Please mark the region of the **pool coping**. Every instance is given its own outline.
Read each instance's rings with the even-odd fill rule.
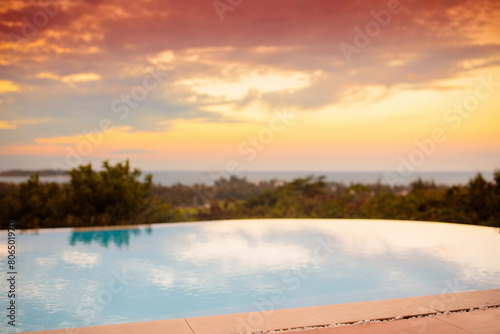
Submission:
[[[271,301],[266,305],[262,304],[262,311],[176,319],[85,327],[28,332],[23,333],[40,334],[101,334],[108,334],[129,332],[134,333],[162,333],[185,334],[237,334],[260,333],[264,331],[297,330],[336,324],[353,324],[378,320],[405,319],[420,316],[434,315],[438,313],[460,311],[500,306],[500,289],[492,289],[479,291],[457,292],[425,296],[350,303],[274,310]]]

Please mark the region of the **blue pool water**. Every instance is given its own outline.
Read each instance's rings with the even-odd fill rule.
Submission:
[[[6,315],[8,283],[2,278],[0,304],[3,310],[1,332],[16,332],[156,320],[252,311],[342,303],[485,289],[500,288],[500,233],[496,228],[434,223],[366,220],[250,220],[158,225],[128,229],[106,230],[86,230],[54,229],[16,233],[16,328],[7,324]],[[7,234],[2,230],[0,250],[3,277],[7,277]]]

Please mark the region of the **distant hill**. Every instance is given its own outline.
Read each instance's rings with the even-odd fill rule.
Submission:
[[[18,176],[21,177],[28,177],[38,172],[40,176],[53,176],[64,175],[68,175],[68,171],[43,170],[7,170],[9,171],[4,171],[0,172],[0,176],[5,176],[14,177]]]

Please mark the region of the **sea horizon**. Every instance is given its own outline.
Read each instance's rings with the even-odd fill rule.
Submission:
[[[153,183],[164,186],[170,186],[179,183],[187,186],[191,186],[195,184],[203,184],[210,185],[222,177],[228,178],[234,176],[241,178],[245,178],[250,182],[256,183],[274,180],[288,182],[298,178],[303,178],[311,176],[316,177],[324,176],[327,182],[332,182],[343,183],[347,185],[359,183],[364,184],[373,184],[379,182],[382,184],[395,185],[409,185],[420,178],[424,181],[434,182],[435,184],[448,186],[465,184],[479,173],[488,181],[493,181],[493,171],[416,171],[412,172],[408,171],[401,172],[395,171],[390,172],[386,171],[263,171],[246,171],[234,172],[199,170],[189,170],[185,171],[175,170],[147,170],[142,172],[142,178],[147,174],[153,175]],[[26,181],[30,177],[24,176],[0,176],[0,182],[14,183],[18,184]],[[69,176],[40,176],[41,182],[48,182],[67,183],[69,180]]]

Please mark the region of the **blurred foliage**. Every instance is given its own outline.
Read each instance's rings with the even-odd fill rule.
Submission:
[[[349,218],[435,221],[494,226],[500,227],[500,171],[495,171],[493,181],[489,182],[479,173],[465,185],[444,186],[418,179],[409,186],[388,186],[378,182],[374,184],[352,184],[348,186],[341,183],[326,182],[324,177],[299,178],[289,182],[273,180],[262,182],[251,182],[233,175],[227,178],[221,177],[211,185],[197,184],[193,186],[178,184],[167,186],[154,185],[149,174],[142,180],[140,170],[131,170],[128,161],[112,166],[105,160],[101,172],[94,171],[91,165],[81,166],[70,171],[71,181],[67,184],[41,183],[38,175],[34,175],[26,182],[19,185],[0,183],[0,209],[2,228],[6,228],[10,219],[16,220],[18,228],[69,227],[106,225],[145,224],[169,222],[254,218]]]
[[[15,220],[18,229],[26,228],[66,227],[120,225],[142,223],[154,223],[166,221],[175,213],[168,204],[155,201],[151,194],[152,176],[146,174],[145,181],[140,180],[141,173],[138,169],[130,170],[129,161],[112,166],[106,160],[102,166],[102,170],[98,172],[93,170],[91,164],[73,169],[70,173],[71,180],[69,184],[44,183],[40,182],[38,174],[31,176],[29,180],[15,188],[10,185],[3,185],[0,189],[0,212],[2,219],[2,228],[6,228],[9,220]]]
[[[271,190],[267,190],[241,201],[232,200],[221,205],[220,199],[213,199],[210,204],[198,209],[193,220],[204,220],[254,218],[348,218],[371,219],[387,219],[433,221],[481,225],[500,227],[500,171],[494,171],[494,182],[487,182],[480,173],[469,181],[467,185],[441,186],[419,179],[408,186],[389,186],[378,183],[369,185],[355,184],[348,186],[337,183],[326,183],[323,177],[300,178]]]

